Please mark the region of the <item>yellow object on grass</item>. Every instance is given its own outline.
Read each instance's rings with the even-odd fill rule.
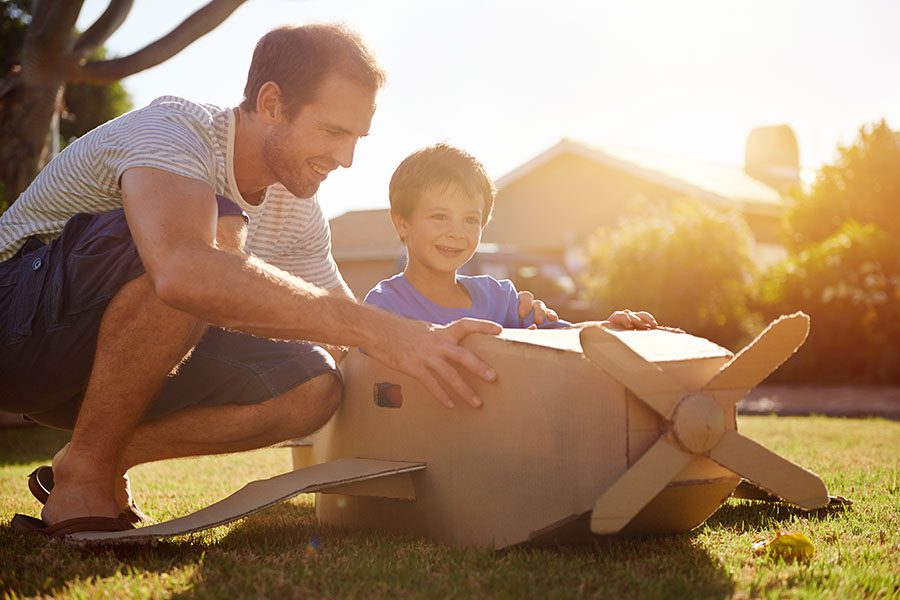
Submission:
[[[802,533],[798,532],[789,532],[783,533],[779,531],[771,540],[761,540],[754,543],[752,547],[755,554],[760,555],[766,553],[774,557],[779,557],[789,560],[807,560],[813,557],[816,551],[814,544]]]

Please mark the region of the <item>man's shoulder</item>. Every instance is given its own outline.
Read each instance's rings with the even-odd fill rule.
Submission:
[[[140,109],[140,112],[168,112],[186,115],[201,121],[214,122],[230,108],[207,103],[199,102],[172,95],[165,95],[156,98],[147,105],[144,109]]]
[[[119,122],[124,130],[133,132],[140,131],[170,130],[170,135],[177,135],[177,131],[191,131],[205,139],[214,140],[221,137],[227,129],[229,120],[228,114],[229,108],[194,101],[169,95],[156,98],[145,106],[125,114],[114,121]]]

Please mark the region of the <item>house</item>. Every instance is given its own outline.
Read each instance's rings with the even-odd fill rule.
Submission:
[[[800,185],[799,154],[794,132],[787,125],[754,129],[748,137],[743,167],[642,150],[590,145],[566,138],[496,181],[498,190],[493,219],[484,232],[485,254],[497,249],[552,258],[577,269],[577,251],[600,227],[611,227],[630,210],[680,198],[691,198],[724,210],[738,212],[754,235],[756,260],[765,265],[785,255],[778,238],[785,193]],[[375,283],[403,268],[403,250],[392,227],[387,209],[348,212],[331,220],[334,255],[348,284],[357,296],[364,295]]]

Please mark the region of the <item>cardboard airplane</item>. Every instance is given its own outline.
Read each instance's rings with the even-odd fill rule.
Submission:
[[[779,456],[737,432],[735,403],[796,351],[808,334],[809,318],[801,313],[779,318],[737,355],[701,338],[670,330],[620,331],[596,325],[564,330],[505,330],[499,337],[471,335],[462,343],[496,369],[500,377],[493,385],[470,377],[468,382],[485,402],[478,410],[459,401],[453,411],[444,408],[416,381],[360,353],[352,353],[342,366],[346,386],[342,406],[312,444],[293,448],[295,471],[249,484],[228,498],[183,518],[131,531],[72,535],[82,541],[137,541],[189,533],[235,520],[303,492],[316,492],[316,515],[322,523],[408,533],[451,545],[502,547],[525,542],[560,543],[586,539],[595,534],[639,534],[689,531],[710,516],[744,479],[779,498],[805,509],[824,507],[830,500],[820,477]]]

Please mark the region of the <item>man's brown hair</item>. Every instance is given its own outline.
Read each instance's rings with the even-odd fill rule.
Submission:
[[[395,171],[391,179],[389,189],[389,197],[392,212],[408,219],[422,195],[426,190],[444,186],[453,186],[471,197],[481,197],[483,202],[482,227],[490,221],[496,192],[494,185],[483,166],[475,157],[463,150],[445,143],[440,143],[416,151],[402,161]]]
[[[302,105],[313,102],[320,85],[328,75],[337,74],[377,91],[384,85],[386,76],[375,57],[358,34],[341,24],[310,24],[299,26],[283,26],[266,33],[258,42],[254,51],[241,106],[242,110],[255,112],[258,94],[263,84],[272,81],[280,87],[286,116],[291,119]]]

